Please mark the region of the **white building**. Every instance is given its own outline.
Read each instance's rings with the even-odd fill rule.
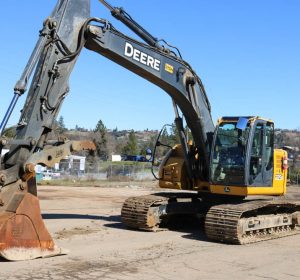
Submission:
[[[111,161],[114,162],[120,162],[121,160],[121,155],[116,155],[112,154],[111,157]]]

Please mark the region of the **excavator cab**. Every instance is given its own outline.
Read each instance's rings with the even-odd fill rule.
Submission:
[[[210,174],[211,192],[234,195],[245,196],[251,194],[255,194],[259,195],[263,194],[278,195],[285,193],[285,186],[287,173],[282,163],[286,156],[286,151],[274,149],[274,125],[272,121],[256,117],[224,117],[218,120],[212,146],[211,155]]]

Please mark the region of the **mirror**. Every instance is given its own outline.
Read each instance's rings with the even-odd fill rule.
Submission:
[[[151,161],[152,157],[152,150],[149,148],[147,148],[146,151],[146,156],[145,156],[147,161]]]
[[[239,117],[239,119],[236,126],[237,129],[244,130],[246,129],[248,121],[248,119],[246,118],[241,117],[240,119]]]
[[[171,125],[168,124],[164,125],[159,133],[155,143],[153,152],[149,149],[151,151],[146,150],[146,154],[150,157],[150,151],[151,153],[152,169],[152,173],[155,178],[159,180],[158,172],[159,174],[159,167],[164,157],[172,148],[178,142],[176,138],[176,130],[174,125]]]

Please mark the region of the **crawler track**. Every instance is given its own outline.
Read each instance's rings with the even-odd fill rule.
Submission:
[[[192,207],[190,213],[196,213],[194,209],[198,209],[196,214],[201,214],[205,216],[205,231],[208,238],[219,242],[235,244],[246,244],[283,237],[296,234],[300,234],[300,200],[283,200],[260,200],[245,202],[213,205],[207,206],[204,202],[200,202],[203,207]],[[128,198],[123,205],[121,215],[123,224],[131,228],[152,231],[159,230],[163,217],[176,213],[176,214],[187,213],[186,210],[192,203],[180,204],[180,199],[193,199],[198,197],[190,193],[159,193],[157,194]]]
[[[153,211],[153,207],[168,203],[169,197],[156,195],[146,195],[148,196],[131,197],[126,200],[123,205],[121,213],[122,222],[127,226],[133,228],[137,229],[141,229],[150,231],[154,231],[158,229],[160,220],[159,216]]]
[[[258,201],[252,201],[234,205],[235,204],[224,204],[211,207],[206,216],[205,225],[206,234],[208,238],[216,241],[235,244],[244,244],[253,243],[265,240],[278,238],[300,233],[300,201],[284,200],[278,200],[266,201],[260,200]]]
[[[132,197],[128,198],[124,203],[122,208],[121,213],[122,222],[127,226],[131,228],[146,230],[151,231],[158,231],[162,221],[162,217],[176,213],[176,214],[185,213],[197,213],[197,208],[198,204],[192,204],[191,202],[187,202],[182,206],[184,204],[177,201],[189,199],[187,200],[191,201],[198,198],[197,194],[189,192],[190,193],[160,193],[149,195],[144,196]],[[168,215],[166,211],[168,205]]]

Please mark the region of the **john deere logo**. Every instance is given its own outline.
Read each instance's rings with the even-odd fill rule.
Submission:
[[[228,193],[229,191],[230,193],[230,187],[226,186],[225,188],[224,186],[224,192]]]
[[[160,71],[160,67],[161,61],[139,50],[133,47],[133,45],[127,42],[125,44],[125,56],[129,57],[138,62],[152,68],[153,69],[157,71]]]

